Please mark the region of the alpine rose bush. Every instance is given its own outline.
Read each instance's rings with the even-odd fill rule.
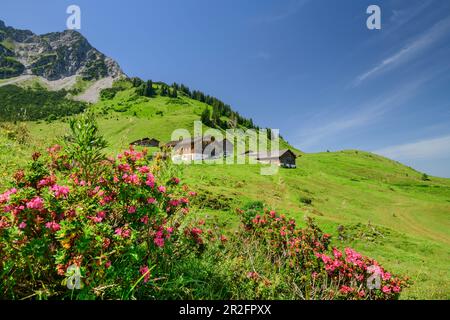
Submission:
[[[372,299],[379,300],[398,299],[403,288],[408,285],[409,279],[396,277],[389,273],[375,260],[364,256],[348,247],[342,252],[336,248],[330,248],[330,242],[331,236],[322,232],[311,218],[307,218],[307,226],[303,228],[298,228],[295,221],[273,211],[266,210],[256,215],[254,210],[238,210],[243,224],[243,230],[240,236],[240,243],[256,243],[259,250],[270,260],[271,272],[281,273],[287,275],[285,281],[292,281],[292,285],[298,288],[298,295],[303,298],[338,299]],[[262,280],[264,272],[253,270],[248,273],[250,281]]]
[[[102,174],[87,181],[83,179],[86,175],[64,152],[60,146],[54,146],[48,149],[48,155],[34,154],[27,170],[16,172],[14,185],[0,196],[0,238],[1,296],[15,298],[30,297],[37,294],[41,297],[62,296],[74,294],[65,285],[71,281],[71,268],[79,268],[82,288],[74,292],[81,298],[91,298],[97,296],[119,298],[129,298],[129,294],[139,295],[139,290],[145,291],[145,285],[164,274],[164,266],[177,258],[178,248],[189,245],[193,234],[186,238],[185,233],[180,227],[189,209],[190,198],[195,194],[182,185],[178,177],[163,178],[159,162],[148,162],[145,152],[138,152],[131,147],[115,159],[102,160],[98,165]]]

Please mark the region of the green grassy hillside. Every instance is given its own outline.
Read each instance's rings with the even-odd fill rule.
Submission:
[[[284,212],[300,221],[305,215],[314,217],[326,231],[334,235],[333,245],[340,247],[350,245],[367,255],[375,258],[393,272],[411,277],[414,283],[401,297],[407,299],[450,299],[450,180],[433,177],[425,181],[421,173],[388,159],[365,152],[351,151],[304,154],[297,159],[297,169],[281,169],[276,176],[260,176],[260,165],[188,165],[181,167],[183,178],[199,192],[199,200],[196,204],[195,214],[218,219],[230,227],[238,225],[234,210],[250,201],[260,200],[280,212]],[[131,141],[145,137],[153,137],[165,142],[170,140],[172,131],[177,128],[192,130],[193,121],[199,120],[204,109],[210,106],[181,94],[176,98],[156,95],[150,98],[137,95],[133,87],[125,87],[90,108],[97,113],[101,131],[109,142],[108,153],[112,154],[127,147]],[[0,136],[0,169],[3,176],[0,180],[0,190],[7,185],[7,176],[25,163],[32,151],[44,149],[64,134],[68,128],[65,118],[50,122],[28,122],[19,131],[16,124],[3,125]],[[290,147],[283,140],[281,148]]]

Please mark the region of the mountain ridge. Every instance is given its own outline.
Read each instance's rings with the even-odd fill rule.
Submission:
[[[92,46],[82,34],[74,30],[67,30],[60,32],[54,32],[38,35],[29,30],[16,29],[7,25],[4,21],[0,20],[0,79],[6,79],[24,75],[35,75],[51,81],[59,80],[73,76],[79,76],[85,80],[98,80],[109,77],[114,79],[125,76],[118,63]]]

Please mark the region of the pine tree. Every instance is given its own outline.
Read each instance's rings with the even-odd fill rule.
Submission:
[[[145,91],[145,96],[150,97],[154,96],[153,84],[152,80],[148,80],[146,84]]]
[[[201,119],[202,123],[209,126],[211,125],[211,121],[210,119],[211,115],[210,111],[208,107],[205,107],[205,108],[201,115]]]

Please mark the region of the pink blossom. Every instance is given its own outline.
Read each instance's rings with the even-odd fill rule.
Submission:
[[[159,185],[158,190],[160,193],[165,193],[166,191],[166,187],[162,186],[160,186]]]
[[[155,245],[157,245],[159,247],[164,247],[164,239],[160,237],[155,237],[154,240]]]
[[[107,269],[111,267],[111,261],[107,261],[105,264],[105,268],[107,268]]]
[[[60,230],[60,226],[57,222],[53,221],[52,222],[48,222],[45,224],[46,228],[51,230],[51,231],[55,232],[59,230]]]
[[[67,198],[68,195],[70,191],[68,187],[64,186],[61,186],[55,185],[50,189],[53,191],[56,198]]]
[[[179,184],[180,183],[180,179],[176,177],[174,177],[173,179],[172,177],[172,182],[175,184]]]
[[[104,219],[106,216],[106,215],[105,211],[101,211],[97,213],[97,217]]]
[[[147,166],[143,166],[138,169],[140,173],[145,174],[145,173],[149,173],[150,171],[149,167]]]
[[[135,206],[131,206],[127,208],[129,209],[127,210],[129,214],[132,214],[136,212],[136,207]]]
[[[350,287],[344,285],[342,286],[341,287],[339,291],[344,294],[350,293],[353,292],[354,289]]]
[[[56,182],[56,177],[52,176],[51,177],[47,177],[39,181],[37,185],[37,188],[41,188],[47,186],[53,186]]]
[[[126,163],[127,164],[119,164],[118,167],[119,171],[126,172],[130,172],[131,170],[131,169],[130,165]]]
[[[29,209],[42,210],[44,207],[44,203],[43,199],[39,197],[36,197],[31,200],[31,201],[27,203],[27,208]]]
[[[25,229],[27,225],[24,221],[19,224],[19,229]]]
[[[115,231],[115,234],[119,236],[120,236],[125,239],[126,238],[130,237],[131,233],[132,232],[128,229],[117,228]]]
[[[152,204],[156,203],[156,199],[154,198],[150,198],[147,200],[148,204]]]
[[[147,283],[149,281],[150,275],[150,271],[148,267],[149,266],[141,266],[139,271],[142,276],[144,276],[144,283]]]
[[[342,253],[338,250],[335,248],[333,248],[333,254],[336,259],[338,259],[342,257]]]
[[[391,293],[391,289],[387,286],[383,286],[382,288],[382,292],[386,294],[387,294]]]
[[[387,272],[382,274],[382,279],[385,280],[389,280],[391,278],[391,274]]]
[[[147,174],[147,176],[146,185],[152,188],[153,188],[155,184],[155,180],[154,176],[151,173]]]
[[[149,218],[147,215],[143,217],[139,220],[146,225],[148,224]]]
[[[125,238],[129,238],[131,234],[131,230],[127,229],[122,232],[122,237]]]
[[[11,189],[2,194],[0,194],[0,203],[5,203],[9,201],[10,200],[10,196],[17,193],[17,189],[16,188],[12,188],[14,189]]]

